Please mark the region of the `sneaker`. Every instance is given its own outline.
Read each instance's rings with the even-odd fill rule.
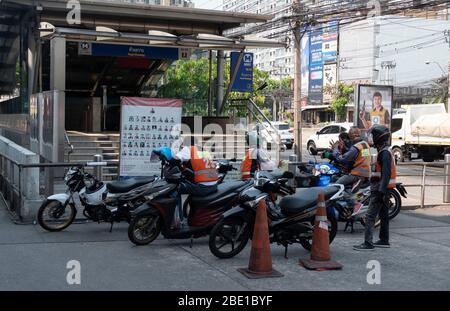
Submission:
[[[389,242],[385,242],[381,240],[378,241],[373,244],[374,247],[383,248],[390,248],[390,244]]]
[[[369,244],[365,242],[359,245],[355,245],[353,248],[354,250],[361,251],[372,251],[376,248],[374,246]]]

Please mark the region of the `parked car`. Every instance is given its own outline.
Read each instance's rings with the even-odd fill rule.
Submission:
[[[280,134],[281,143],[285,145],[288,150],[290,150],[293,148],[294,140],[294,135],[292,130],[291,129],[289,124],[284,122],[272,122],[272,125],[278,130],[279,136]]]
[[[276,129],[280,137],[280,151],[284,151],[287,149],[292,149],[294,142],[294,137],[293,132],[290,127],[288,123],[284,122],[271,122],[272,126]],[[260,126],[260,136],[264,142],[271,145],[277,134],[268,123],[263,123],[265,124]],[[253,125],[251,132],[256,134],[256,125]]]
[[[330,142],[332,141],[336,142],[339,138],[339,134],[344,132],[348,132],[353,125],[353,123],[336,123],[334,124],[328,125],[322,128],[316,133],[312,135],[308,139],[307,144],[307,148],[308,152],[312,155],[317,155],[319,151],[322,151],[330,148]]]

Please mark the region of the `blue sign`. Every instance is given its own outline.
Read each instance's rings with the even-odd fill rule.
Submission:
[[[310,37],[310,66],[309,70],[310,74],[309,93],[309,100],[311,104],[321,104],[323,100],[322,88],[323,86],[323,65],[322,42],[322,28],[319,27],[318,29],[312,29]]]
[[[232,83],[231,91],[238,92],[253,92],[253,72],[254,58],[253,53],[244,53],[242,60],[239,67],[237,68],[237,72],[236,77],[233,84]],[[235,71],[240,56],[240,52],[231,52],[231,78]]]
[[[99,56],[120,57],[132,57],[136,58],[159,59],[163,59],[178,60],[179,56],[179,48],[169,48],[133,45],[129,45],[109,44],[89,42],[79,42],[79,55]]]

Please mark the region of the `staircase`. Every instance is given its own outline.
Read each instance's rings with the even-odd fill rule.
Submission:
[[[70,143],[74,146],[73,153],[69,154],[70,147],[66,146],[65,151],[65,161],[77,163],[78,162],[88,162],[93,161],[95,155],[97,154],[102,155],[105,162],[119,164],[120,134],[108,134],[86,133],[71,131],[67,131],[67,133]],[[103,179],[107,180],[116,179],[118,172],[118,167],[103,167]],[[87,171],[92,170],[92,168],[87,168]]]

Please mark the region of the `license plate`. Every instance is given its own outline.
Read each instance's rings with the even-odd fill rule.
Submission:
[[[411,153],[411,158],[418,158],[419,156],[419,154],[417,153]]]

